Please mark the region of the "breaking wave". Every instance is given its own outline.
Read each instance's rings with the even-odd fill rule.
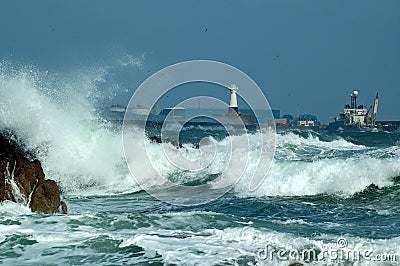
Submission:
[[[141,190],[128,170],[123,155],[120,127],[101,118],[96,112],[95,103],[105,97],[110,97],[110,91],[104,90],[101,86],[107,72],[107,67],[90,68],[78,71],[76,75],[54,75],[29,67],[16,67],[4,61],[0,66],[0,131],[9,130],[14,133],[27,149],[33,151],[42,163],[47,177],[59,181],[65,193],[103,194],[114,193],[129,193]],[[369,185],[388,186],[392,184],[392,178],[400,175],[400,150],[398,146],[389,147],[381,150],[353,143],[341,137],[325,138],[319,133],[296,133],[277,134],[275,161],[265,180],[257,190],[251,193],[247,190],[251,179],[251,169],[257,165],[258,161],[252,157],[261,147],[254,135],[249,136],[250,144],[249,169],[235,187],[234,192],[241,197],[286,196],[313,195],[322,193],[351,195],[364,189]],[[175,182],[183,184],[208,182],[223,171],[230,148],[228,139],[214,140],[221,151],[210,165],[197,175],[174,168],[162,154],[165,147],[172,153],[185,153],[186,158],[195,158],[202,155],[194,145],[185,144],[182,150],[171,145],[162,145],[148,141],[148,152],[154,159],[153,165],[166,174],[171,176]],[[143,175],[150,174],[146,169],[141,169]],[[229,170],[233,173],[239,170],[234,168]],[[141,165],[138,157],[137,168]]]
[[[317,134],[308,133],[305,137],[292,133],[277,135],[277,147],[274,162],[270,171],[262,185],[254,193],[249,193],[246,187],[249,181],[245,176],[234,189],[241,196],[251,196],[255,197],[266,196],[293,196],[314,195],[323,193],[346,196],[362,191],[372,184],[382,187],[393,185],[393,178],[400,175],[400,147],[395,146],[384,149],[369,148],[363,145],[356,145],[340,137],[327,141],[322,141]]]
[[[58,181],[64,191],[68,192],[95,186],[102,186],[118,190],[119,187],[136,191],[138,189],[124,165],[124,159],[122,155],[121,135],[118,129],[98,116],[95,107],[97,101],[109,96],[110,91],[102,89],[101,85],[107,72],[107,67],[90,68],[82,69],[72,74],[50,74],[31,67],[18,67],[3,61],[0,65],[0,131],[12,131],[27,150],[33,151],[41,162],[47,177]]]

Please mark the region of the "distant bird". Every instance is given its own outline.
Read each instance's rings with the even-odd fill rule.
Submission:
[[[206,27],[204,31],[207,32],[208,29]]]

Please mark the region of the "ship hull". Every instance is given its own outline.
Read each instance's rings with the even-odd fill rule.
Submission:
[[[378,122],[376,127],[361,127],[354,125],[345,125],[344,121],[336,121],[329,124],[326,129],[329,131],[334,132],[342,132],[340,131],[348,132],[352,132],[356,131],[361,132],[380,132],[384,131],[391,132],[398,132],[399,130],[399,125],[397,124],[389,124],[385,123],[383,124]]]
[[[323,130],[326,128],[323,126],[281,126],[277,125],[276,128],[276,130],[278,133],[283,132],[294,130],[307,131],[318,131]]]

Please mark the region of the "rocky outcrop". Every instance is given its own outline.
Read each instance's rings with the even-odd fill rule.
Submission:
[[[41,165],[38,160],[32,160],[30,155],[23,151],[17,143],[0,133],[0,201],[8,200],[27,205],[35,212],[44,213],[55,213],[59,212],[66,213],[67,209],[66,204],[61,201],[59,188],[55,181],[46,179]]]

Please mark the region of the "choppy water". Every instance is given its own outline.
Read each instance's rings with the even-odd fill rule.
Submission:
[[[141,190],[127,170],[122,151],[120,130],[110,123],[98,119],[90,107],[91,92],[95,89],[98,78],[85,77],[85,82],[47,79],[41,74],[25,69],[11,70],[3,64],[0,74],[0,125],[2,130],[11,129],[17,134],[26,148],[34,151],[41,161],[48,178],[56,179],[62,187],[69,210],[68,215],[45,215],[33,213],[24,206],[4,201],[0,206],[0,262],[5,265],[56,265],[60,264],[115,265],[119,264],[138,265],[156,264],[179,265],[286,265],[294,261],[302,261],[301,253],[305,250],[314,250],[318,256],[313,262],[322,265],[331,264],[348,265],[396,265],[400,260],[400,232],[399,228],[400,198],[400,134],[361,132],[335,134],[324,132],[289,132],[277,135],[275,159],[269,174],[259,188],[253,192],[248,191],[246,178],[240,180],[228,194],[208,204],[192,207],[177,207],[158,201]],[[224,138],[210,128],[191,128],[186,141],[195,143],[206,133],[213,135],[219,145],[224,145]],[[160,157],[155,163],[167,173],[175,174],[182,182],[193,177],[184,172],[180,173],[173,172]],[[186,152],[195,156],[199,151],[188,142],[183,146]],[[219,163],[223,159],[216,157],[216,167],[203,173],[207,175],[218,174]],[[150,143],[150,152],[156,154],[162,149],[159,143]],[[87,92],[74,95],[76,91]],[[55,97],[54,91],[61,93]]]

